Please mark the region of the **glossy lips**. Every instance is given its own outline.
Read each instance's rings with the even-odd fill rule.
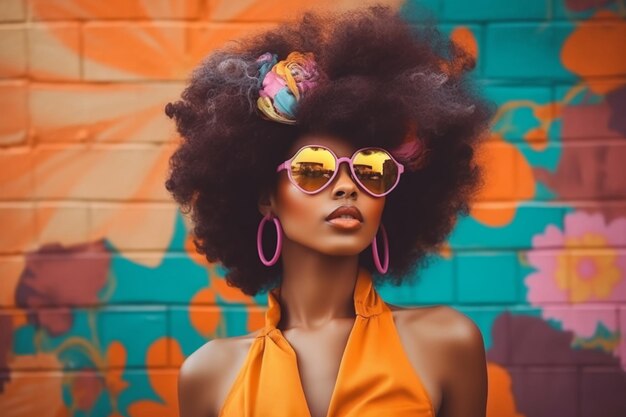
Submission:
[[[363,218],[360,211],[354,206],[341,206],[333,211],[326,219],[331,225],[338,227],[342,229],[351,229],[349,230],[360,228]],[[345,218],[341,216],[349,216],[352,218]]]

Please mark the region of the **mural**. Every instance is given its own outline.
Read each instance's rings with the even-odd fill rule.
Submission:
[[[186,356],[207,340],[252,332],[261,326],[267,294],[249,297],[226,285],[220,264],[207,264],[192,248],[187,225],[162,186],[175,139],[173,124],[163,115],[163,104],[178,97],[188,73],[207,52],[240,35],[269,27],[307,7],[309,2],[268,0],[132,0],[103,2],[96,0],[9,0],[0,5],[0,260],[0,415],[7,417],[83,416],[128,417],[177,415],[176,381],[178,368]],[[416,286],[379,288],[387,302],[404,305],[449,304],[471,317],[483,332],[489,360],[489,417],[626,416],[626,178],[623,167],[626,162],[626,7],[623,0],[497,0],[385,0],[417,25],[426,7],[439,20],[441,29],[479,58],[474,74],[488,97],[499,104],[491,139],[479,155],[488,172],[488,181],[470,215],[460,219],[445,251],[438,255]],[[364,3],[356,0],[320,1],[315,6],[341,10]]]

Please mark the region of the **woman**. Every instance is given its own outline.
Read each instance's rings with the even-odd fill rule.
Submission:
[[[188,357],[179,374],[180,417],[233,416],[420,416],[459,417],[485,415],[487,382],[484,346],[480,332],[468,317],[445,305],[403,309],[383,302],[372,284],[386,280],[399,285],[427,262],[427,254],[437,252],[452,229],[458,212],[468,213],[468,202],[480,182],[480,170],[474,160],[474,150],[488,128],[493,109],[475,94],[462,72],[475,66],[473,60],[430,25],[416,31],[387,8],[375,7],[338,15],[305,14],[302,18],[213,53],[196,69],[179,102],[167,104],[166,113],[176,120],[182,143],[173,156],[167,188],[192,218],[195,247],[211,262],[220,261],[227,269],[227,282],[250,295],[270,289],[264,328],[244,336],[211,340]]]

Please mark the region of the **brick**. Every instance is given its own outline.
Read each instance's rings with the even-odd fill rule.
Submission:
[[[145,354],[154,342],[167,334],[167,310],[163,307],[154,307],[138,307],[110,308],[98,314],[98,320],[100,339],[106,345],[113,341],[118,341],[125,344],[132,343],[132,349],[127,349],[126,367],[167,366],[167,350],[159,351],[150,364],[146,363]]]
[[[34,183],[32,172],[33,166],[31,149],[27,148],[9,148],[0,152],[0,167],[3,167],[0,171],[0,200],[13,200],[28,199],[33,195]]]
[[[120,204],[103,204],[99,203],[92,206],[91,211],[89,229],[89,240],[105,237],[119,251],[134,250],[153,250],[164,251],[184,250],[180,247],[171,247],[172,236],[174,232],[175,218],[178,212],[176,206],[172,204],[134,204],[130,203]],[[157,223],[160,227],[154,227]]]
[[[0,106],[3,110],[0,114],[0,145],[17,145],[25,143],[28,136],[28,93],[27,84],[22,81],[5,81],[0,83]]]
[[[254,306],[246,307],[225,305],[219,306],[202,306],[196,305],[188,307],[171,307],[170,312],[170,320],[169,335],[172,340],[180,341],[184,357],[188,356],[199,347],[208,341],[216,338],[235,337],[246,335],[259,329],[263,323],[266,309],[262,306]],[[169,365],[178,367],[182,364],[177,357],[170,357]]]
[[[81,78],[80,48],[80,32],[79,25],[75,23],[64,23],[60,24],[34,24],[28,28],[28,50],[29,72],[34,79],[41,80],[77,80]]]
[[[45,372],[11,372],[9,380],[4,387],[0,407],[3,417],[42,416],[51,413],[66,413],[67,407],[63,401],[66,378],[61,372],[55,371],[49,371]]]
[[[0,78],[11,78],[25,76],[27,67],[27,47],[25,26],[18,24],[8,24],[0,26]]]
[[[558,135],[561,139],[566,140],[617,138],[623,138],[626,134],[620,127],[620,110],[625,88],[623,80],[589,80],[584,88],[573,85],[555,85],[555,102],[560,103],[558,110],[560,119]]]
[[[76,142],[138,142],[161,143],[170,142],[176,135],[174,122],[164,116],[164,107],[168,102],[177,100],[184,87],[178,83],[160,84],[156,83],[110,84],[36,84],[31,87],[30,113],[37,143]]]
[[[421,22],[429,19],[433,19],[440,22],[442,19],[441,13],[443,0],[421,0],[419,1],[407,1],[403,3],[398,13],[406,20],[410,22]]]
[[[626,250],[618,248],[606,247],[607,248],[584,249],[574,249],[569,252],[569,259],[572,276],[572,291],[575,296],[574,301],[581,302],[597,301],[602,302],[626,302],[626,283],[624,279],[626,272],[623,268],[626,263]],[[592,241],[587,244],[593,245]]]
[[[194,66],[198,64],[211,52],[218,48],[225,46],[228,42],[248,36],[252,36],[257,33],[267,30],[275,26],[267,23],[229,23],[192,23],[186,26],[186,54],[191,65]]]
[[[170,310],[170,325],[168,334],[171,338],[180,342],[181,347],[184,357],[188,356],[209,340],[219,337],[226,337],[226,323],[222,316],[222,311],[233,307],[226,306],[222,307],[212,306],[201,307],[197,306],[192,307],[172,307]],[[168,363],[172,366],[181,366],[176,357],[170,356]],[[240,320],[246,320],[245,313],[239,310]]]
[[[164,417],[178,417],[177,386],[178,370],[168,369],[150,369],[149,371],[143,370],[125,370],[123,374],[123,380],[128,382],[131,387],[141,387],[148,383],[153,387],[158,387],[158,394],[134,402],[128,406],[131,414],[135,414],[134,410],[138,410],[137,415],[150,414],[150,410],[158,410],[158,415]]]
[[[461,307],[461,311],[474,319],[481,329],[486,329],[482,331],[485,341],[486,357],[488,362],[492,362],[502,366],[510,364],[511,351],[513,348],[510,342],[510,325],[509,321],[511,316],[509,312],[500,308],[489,309],[486,313],[482,313],[484,307],[481,306],[471,310],[467,307]]]
[[[596,77],[621,77],[626,71],[626,55],[622,52],[616,52],[622,50],[626,36],[626,23],[616,12],[604,11],[596,14],[586,21],[578,22],[571,32],[567,33],[567,37],[563,43],[559,57],[564,67],[570,71],[585,79]]]
[[[607,200],[611,199],[622,200],[626,195],[626,177],[620,174],[623,169],[623,163],[626,159],[626,143],[615,141],[598,141],[592,143],[570,142],[564,142],[561,147],[561,153],[559,165],[554,172],[539,170],[535,171],[537,179],[545,184],[556,192],[560,200]]]
[[[589,365],[604,365],[617,364],[616,358],[608,351],[598,345],[602,339],[606,337],[605,330],[614,333],[618,331],[618,311],[615,305],[588,302],[590,303],[568,306],[546,306],[542,308],[544,319],[552,321],[562,327],[564,332],[573,332],[573,337],[571,345],[572,350],[582,353],[591,351],[593,355],[579,355],[576,359],[576,364]],[[594,337],[596,341],[594,346],[588,340]]]
[[[0,206],[0,226],[3,230],[0,234],[0,253],[18,253],[34,249],[36,244],[35,221],[34,209],[32,203],[7,203]]]
[[[4,0],[0,2],[0,22],[23,21],[26,19],[26,13],[25,0]]]
[[[15,290],[18,284],[22,272],[24,268],[24,256],[2,256],[0,259],[0,283],[0,307],[2,308],[15,306]]]
[[[169,199],[163,184],[167,170],[168,160],[172,151],[171,147],[109,147],[105,148],[65,147],[38,147],[35,152],[35,184],[37,197],[49,199],[60,198],[69,199],[73,198],[93,200],[103,199],[110,200],[126,200],[131,199],[156,201]]]
[[[599,10],[606,9],[612,2],[612,0],[598,0],[600,1],[584,2],[560,1],[554,2],[553,9],[553,13],[554,19],[563,20],[563,19],[572,20],[577,20],[586,19]],[[616,19],[621,18],[617,14]]]
[[[564,208],[556,205],[546,205],[541,203],[505,204],[493,205],[487,204],[475,204],[473,211],[478,212],[483,221],[479,222],[473,217],[463,217],[458,223],[450,239],[450,243],[455,249],[476,248],[496,249],[501,248],[526,248],[531,247],[531,240],[533,236],[544,231],[547,224],[553,224],[562,229]],[[490,218],[496,224],[489,226]],[[507,233],[502,233],[505,226]]]
[[[572,29],[572,23],[543,23],[539,24],[531,23],[496,23],[488,26],[486,33],[485,55],[489,58],[485,61],[484,71],[486,77],[495,78],[540,79],[556,79],[575,80],[575,75],[563,67],[560,59],[562,46]]]
[[[527,141],[532,142],[544,143],[547,138],[554,139],[556,135],[553,128],[548,130],[543,134],[533,133],[540,129],[543,119],[553,119],[555,115],[554,107],[551,103],[552,99],[552,93],[550,87],[536,85],[512,86],[486,86],[483,90],[486,98],[494,101],[499,108],[500,113],[492,129],[508,141],[517,142]]]
[[[524,20],[543,20],[549,17],[551,4],[550,0],[542,0],[529,2],[522,0],[514,0],[506,3],[489,0],[480,0],[472,2],[456,1],[446,0],[442,2],[442,19],[456,21],[481,21]]]
[[[571,265],[568,254],[563,250],[557,250],[543,249],[540,245],[536,249],[520,253],[520,263],[523,270],[519,274],[520,301],[525,302],[529,302],[534,305],[547,305],[555,303],[567,303],[571,297]],[[566,283],[558,283],[557,279],[563,279]]]
[[[546,368],[540,369],[509,369],[513,382],[512,387],[518,411],[524,415],[533,417],[578,416],[578,402],[573,400],[579,396],[578,387],[578,376],[576,368],[569,367],[565,368]],[[561,402],[554,399],[562,399]]]
[[[432,304],[451,304],[454,300],[454,284],[453,261],[439,258],[425,269],[417,271],[417,280],[415,284],[408,284],[408,282],[400,286],[394,286],[390,284],[381,285],[378,290],[385,301],[392,304],[403,305]],[[412,279],[415,277],[407,277],[407,279]]]
[[[485,183],[481,191],[479,201],[507,200],[511,200],[515,197],[516,183],[515,175],[517,163],[518,152],[510,143],[501,142],[487,142],[478,148],[476,152],[477,164],[483,167]]]
[[[96,20],[119,19],[190,19],[198,16],[202,0],[184,0],[171,2],[136,0],[110,0],[105,3],[98,0],[82,0],[79,7],[73,2],[53,0],[29,0],[30,13],[35,20]]]
[[[539,366],[578,365],[587,364],[599,364],[617,366],[618,360],[609,353],[599,349],[581,348],[575,344],[575,333],[570,330],[563,330],[560,322],[556,318],[540,318],[541,310],[531,310],[525,307],[511,309],[512,315],[510,319],[510,341],[513,348],[511,352],[511,361],[512,365]],[[550,314],[554,317],[558,313],[562,313],[561,317],[567,317],[566,314],[571,314],[572,309],[568,307],[561,307],[561,312],[557,311],[560,307],[550,307]]]
[[[515,253],[499,252],[480,252],[478,253],[459,253],[456,257],[457,287],[457,302],[462,303],[498,303],[509,304],[517,301],[516,270],[517,262]]]
[[[187,78],[189,69],[186,62],[185,50],[186,38],[185,26],[181,23],[167,22],[135,23],[119,22],[103,23],[87,23],[83,29],[83,43],[84,79],[92,81],[164,80],[181,79]]]
[[[580,391],[581,417],[593,417],[597,416],[610,417],[622,417],[626,412],[626,396],[623,395],[626,390],[626,373],[616,368],[610,369],[594,369],[582,369]]]
[[[463,47],[468,52],[477,58],[476,66],[470,73],[471,76],[478,76],[482,74],[483,60],[482,56],[484,52],[483,37],[484,39],[482,26],[467,24],[440,24],[437,28],[440,30],[450,38]]]
[[[607,238],[607,246],[617,247],[620,248],[626,246],[626,202],[622,201],[605,201],[599,200],[595,201],[573,201],[566,217],[569,220],[581,219],[586,217],[593,222],[593,227],[589,227],[589,229],[603,230],[602,234]],[[598,245],[591,242],[587,244],[580,242],[578,246],[585,247],[597,247]]]
[[[190,300],[201,290],[207,286],[207,270],[189,259],[188,254],[137,253],[130,259],[126,254],[113,256],[111,269],[115,271],[119,281],[124,283],[124,289],[115,291],[108,300],[109,304],[189,304]],[[184,279],[181,279],[181,271],[184,271]]]
[[[292,0],[288,2],[284,2],[279,0],[265,0],[262,2],[234,2],[226,0],[212,0],[209,4],[206,13],[206,18],[210,20],[219,21],[240,21],[275,22],[284,21],[298,16],[303,10],[311,8],[311,3],[306,0]],[[356,7],[374,3],[387,4],[398,9],[398,2],[391,0],[374,1],[372,0],[320,0],[315,3],[315,11],[322,11],[326,10],[337,11],[352,9]]]
[[[40,245],[48,243],[59,243],[65,246],[79,243],[83,243],[88,240],[89,220],[89,208],[87,204],[79,202],[38,202],[35,207],[36,225],[38,240]]]

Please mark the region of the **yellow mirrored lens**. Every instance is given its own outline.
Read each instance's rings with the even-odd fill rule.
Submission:
[[[398,175],[398,170],[397,166],[388,153],[381,149],[367,149],[356,154],[353,163],[355,172],[362,185],[375,194],[382,194],[390,189],[396,182]]]
[[[291,161],[291,174],[294,181],[303,189],[307,191],[316,191],[326,184],[332,176],[336,168],[336,161],[331,152],[325,148],[308,146],[302,149],[298,153]]]

